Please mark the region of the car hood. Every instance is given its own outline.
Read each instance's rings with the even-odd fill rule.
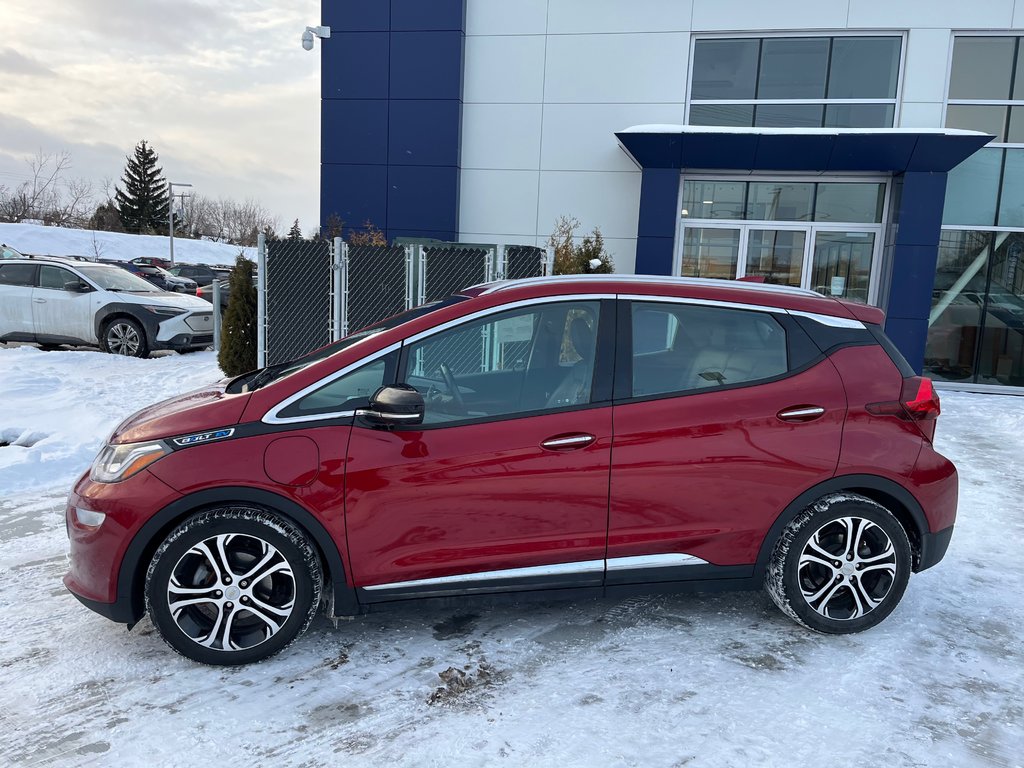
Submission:
[[[110,439],[111,443],[129,443],[153,440],[205,431],[238,424],[250,394],[226,394],[225,389],[228,379],[216,384],[192,391],[147,407],[130,416],[116,428]]]
[[[209,310],[209,303],[193,295],[168,292],[146,293],[117,292],[118,302],[125,303],[156,306],[171,306],[186,310]]]

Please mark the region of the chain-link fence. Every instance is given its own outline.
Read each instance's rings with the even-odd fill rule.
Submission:
[[[269,365],[297,358],[332,341],[331,321],[332,317],[332,253],[330,243],[286,239],[267,242],[259,277],[260,291],[265,293],[265,310],[263,319],[265,364]]]
[[[553,252],[532,246],[485,246],[460,244],[350,247],[336,239],[333,243],[296,240],[260,241],[259,354],[260,366],[289,360],[420,304],[440,300],[467,287],[498,279],[521,279],[550,274]],[[448,356],[459,372],[471,370],[491,353],[489,343],[481,339]]]

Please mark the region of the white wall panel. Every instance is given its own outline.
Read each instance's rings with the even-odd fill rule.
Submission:
[[[634,272],[636,256],[636,238],[605,238],[605,245],[606,249],[613,259],[615,272],[630,274]]]
[[[634,0],[627,2],[620,0],[549,0],[548,33],[556,34],[648,32],[689,31],[691,16],[691,0]],[[470,0],[471,7],[475,0]]]
[[[901,108],[900,127],[911,128],[942,128],[942,114],[943,104],[939,102],[904,102]]]
[[[537,234],[549,234],[557,219],[564,214],[574,216],[581,221],[583,230],[589,231],[598,225],[604,236],[611,238],[635,238],[637,234],[641,173],[637,170],[633,172],[581,172],[541,171],[540,196],[537,223]]]
[[[509,242],[524,242],[523,238],[533,238],[536,233],[538,186],[538,171],[497,170],[480,170],[462,169],[460,177],[460,231],[464,233],[486,234],[511,233],[517,237]]]
[[[547,104],[544,109],[542,168],[549,170],[604,170],[633,171],[637,166],[620,148],[613,133],[634,125],[648,123],[682,123],[683,103],[672,104]]]
[[[1014,28],[1020,29],[1024,28],[1024,0],[1016,0],[1012,23]]]
[[[748,0],[693,0],[693,31],[746,30],[752,31],[844,28],[846,24],[848,2],[836,0],[784,0],[780,2],[752,2]]]
[[[467,4],[466,17],[466,35],[474,35],[545,34],[549,0],[469,0]]]
[[[861,27],[882,28],[916,28],[927,27],[950,28],[996,28],[1009,27],[1012,23],[1014,0],[852,0],[849,4],[849,24],[851,28]]]
[[[550,36],[548,40],[546,98],[548,102],[601,103],[647,103],[662,102],[677,103],[683,101],[687,78],[689,39],[688,33],[665,33],[661,34],[599,34]]]
[[[462,168],[481,169],[538,169],[541,143],[541,114],[542,108],[540,104],[463,104],[461,163]]]
[[[481,36],[467,37],[465,41],[463,100],[469,103],[538,103],[542,101],[544,85],[544,56],[545,36]]]
[[[949,28],[916,28],[911,30],[908,36],[902,99],[906,102],[932,102],[944,100],[951,37]]]

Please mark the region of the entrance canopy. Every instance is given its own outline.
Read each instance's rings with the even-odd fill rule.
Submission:
[[[996,137],[978,132],[952,129],[782,128],[761,128],[664,125],[637,125],[615,133],[621,146],[641,168],[794,171],[818,173],[859,172],[947,172]]]

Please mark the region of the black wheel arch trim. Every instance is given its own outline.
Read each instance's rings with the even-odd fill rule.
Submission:
[[[895,499],[909,515],[917,531],[908,531],[908,536],[911,540],[912,549],[919,548],[914,554],[914,571],[923,570],[934,556],[928,551],[932,536],[925,514],[918,500],[906,488],[894,481],[877,475],[857,474],[844,474],[835,476],[804,491],[785,508],[772,525],[761,544],[753,577],[759,582],[763,580],[775,544],[785,527],[805,509],[818,499],[828,494],[846,492],[854,493],[861,489],[879,492]]]
[[[104,327],[110,319],[123,316],[128,317],[142,325],[147,338],[147,344],[151,346],[156,340],[160,321],[168,318],[159,316],[140,305],[136,304],[114,302],[103,306],[96,313],[94,319],[97,339],[102,343]]]
[[[183,519],[201,510],[232,503],[250,503],[278,512],[302,527],[311,537],[325,560],[330,573],[335,616],[357,615],[360,611],[355,590],[348,585],[340,552],[323,524],[311,513],[296,502],[269,491],[245,486],[227,486],[195,492],[184,496],[166,506],[150,518],[139,530],[129,544],[119,566],[116,605],[130,607],[130,611],[118,610],[119,620],[125,623],[135,623],[145,614],[144,591],[145,570],[148,564],[145,560],[160,544],[162,532],[167,532]]]

